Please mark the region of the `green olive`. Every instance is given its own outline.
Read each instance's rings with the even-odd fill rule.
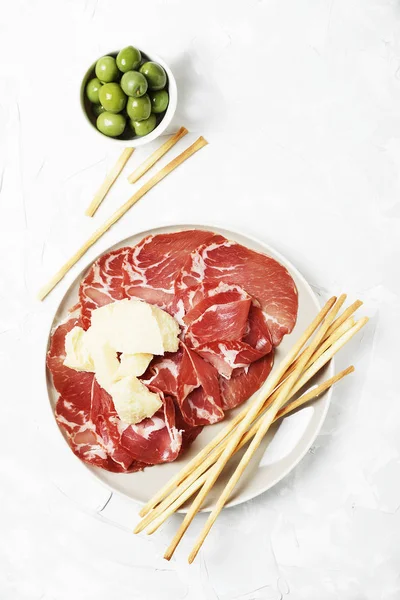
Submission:
[[[128,71],[122,76],[121,81],[121,86],[123,90],[128,96],[135,97],[140,97],[144,95],[147,91],[148,85],[147,81],[144,75],[136,71]]]
[[[157,124],[156,116],[154,114],[150,114],[149,118],[140,121],[132,120],[131,124],[137,136],[144,136],[148,134],[153,131]]]
[[[93,78],[87,83],[86,90],[86,94],[89,101],[95,104],[99,104],[100,103],[99,96],[99,91],[103,84],[101,82],[98,78]]]
[[[116,114],[108,112],[102,112],[97,118],[96,124],[99,131],[104,134],[111,137],[116,137],[122,134],[125,128],[126,120],[124,116],[120,114]]]
[[[141,55],[140,51],[132,46],[127,47],[122,49],[118,54],[116,59],[116,63],[119,70],[124,73],[128,71],[137,69],[139,67],[141,60]]]
[[[169,101],[169,96],[167,90],[161,90],[155,91],[150,93],[150,97],[151,103],[152,109],[151,107],[152,112],[158,114],[163,112],[167,109]]]
[[[91,107],[92,112],[96,118],[102,113],[105,112],[105,108],[100,104],[93,104]]]
[[[148,84],[149,90],[161,90],[166,85],[167,79],[166,74],[163,68],[157,63],[150,61],[143,64],[140,68],[140,72],[146,77]]]
[[[151,111],[151,104],[149,96],[146,93],[144,96],[137,98],[128,98],[126,109],[127,113],[131,120],[136,121],[141,121],[149,118]]]
[[[126,104],[127,99],[121,88],[119,84],[115,83],[108,83],[103,85],[99,93],[99,98],[102,105],[108,112],[117,113],[121,112],[124,108]]]
[[[96,64],[95,70],[96,76],[101,82],[106,83],[112,82],[117,80],[119,75],[118,69],[116,63],[115,58],[108,56],[104,56],[99,59]]]

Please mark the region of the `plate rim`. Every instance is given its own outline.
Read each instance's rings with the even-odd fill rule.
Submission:
[[[145,505],[145,502],[131,496],[123,491],[114,487],[97,475],[97,468],[87,464],[73,453],[64,434],[56,421],[49,390],[49,373],[46,362],[47,355],[57,313],[65,297],[71,289],[98,258],[104,254],[113,250],[116,246],[121,247],[129,244],[129,240],[134,236],[142,239],[148,235],[155,235],[166,232],[167,228],[170,232],[196,229],[223,232],[245,238],[262,247],[288,269],[289,273],[294,272],[308,290],[318,311],[321,307],[318,297],[307,280],[294,264],[272,246],[252,234],[244,233],[232,228],[227,229],[223,225],[210,223],[206,224],[167,223],[159,226],[134,233],[115,242],[100,252],[85,264],[65,289],[52,314],[50,325],[46,338],[44,368],[44,374],[46,386],[48,405],[53,417],[53,421],[60,435],[75,461],[82,466],[102,486],[111,492],[121,496],[141,505]],[[230,500],[225,504],[224,509],[231,508],[256,498],[271,489],[286,477],[289,473],[295,469],[308,452],[319,435],[326,418],[332,398],[333,388],[331,387],[319,397],[324,400],[324,407],[319,423],[310,439],[309,443],[303,451],[299,453],[290,465],[271,481],[257,491],[246,493],[245,488],[241,493]],[[327,377],[333,377],[335,361],[333,357],[327,365]],[[201,508],[199,512],[205,513],[212,512],[213,506]],[[180,514],[187,514],[187,508],[179,508],[176,512]]]

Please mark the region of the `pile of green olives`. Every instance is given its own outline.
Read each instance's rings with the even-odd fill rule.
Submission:
[[[169,96],[167,89],[168,82],[166,73],[162,66],[155,62],[143,59],[140,51],[132,46],[128,46],[120,51],[116,57],[110,56],[103,56],[96,62],[94,76],[90,78],[85,88],[86,96],[90,104],[90,110],[95,120],[97,129],[105,135],[112,137],[118,137],[125,133],[129,137],[146,135],[153,131],[162,118],[168,106]]]

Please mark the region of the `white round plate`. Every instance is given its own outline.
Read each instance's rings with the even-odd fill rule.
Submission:
[[[331,394],[330,389],[318,399],[277,423],[271,428],[233,493],[227,506],[233,506],[251,499],[271,488],[290,472],[307,452],[312,445],[320,430],[328,410]],[[299,295],[299,308],[297,322],[293,332],[285,337],[275,353],[275,369],[318,312],[320,308],[318,300],[308,283],[292,264],[268,245],[244,235],[216,227],[192,225],[162,227],[135,234],[108,249],[113,250],[123,246],[136,244],[147,235],[172,232],[188,229],[202,229],[211,230],[250,248],[268,255],[276,259],[288,269],[296,284]],[[174,462],[150,467],[141,472],[129,474],[115,474],[96,467],[84,465],[96,478],[111,489],[141,503],[145,503],[151,497],[210,441],[243,406],[229,412],[223,422],[210,426],[206,426],[187,452]],[[67,317],[69,308],[77,303],[79,283],[91,265],[87,265],[82,271],[68,289],[57,310],[51,328],[56,326]],[[239,452],[229,463],[206,500],[202,510],[210,511],[243,453]],[[333,366],[332,362],[310,382],[310,387],[333,375]],[[52,384],[51,374],[47,373],[47,386],[49,398],[53,411],[58,395]],[[187,512],[184,505],[180,512]],[[64,432],[60,429],[65,439]]]

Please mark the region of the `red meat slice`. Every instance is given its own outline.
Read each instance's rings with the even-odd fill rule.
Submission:
[[[241,287],[234,285],[228,285],[221,282],[218,284],[201,284],[187,289],[179,296],[174,297],[173,309],[178,318],[184,325],[188,326],[199,317],[210,307],[218,303],[222,304],[242,300],[252,299]]]
[[[112,302],[126,298],[125,290],[123,285],[124,279],[124,266],[127,258],[132,252],[132,247],[123,247],[123,248],[107,253],[102,256],[95,261],[82,281],[79,290],[79,297],[81,308],[81,315],[82,325],[85,329],[89,328],[91,313],[94,309]]]
[[[94,430],[94,425],[85,416],[82,410],[66,400],[63,396],[60,396],[56,404],[55,417],[59,426],[64,429],[70,446],[76,456],[86,463],[114,472],[122,472],[123,468],[119,464],[114,462],[107,454],[102,439],[98,436]]]
[[[222,406],[224,410],[232,409],[247,400],[252,394],[258,390],[267,378],[273,366],[273,351],[267,355],[246,367],[234,370],[229,380],[223,377],[219,377],[220,388],[221,392]]]
[[[244,298],[242,294],[230,292],[219,294],[206,298],[192,309],[184,318],[185,322],[190,323],[186,333],[185,339],[194,347],[204,344],[221,341],[241,340],[245,332],[249,312],[251,305],[251,298],[248,296]]]
[[[226,342],[214,342],[209,344],[205,344],[196,348],[196,352],[208,362],[223,376],[228,379],[231,377],[233,370],[246,366],[262,357],[264,355],[242,341],[228,341]]]
[[[177,388],[178,384],[178,375],[180,366],[182,359],[182,350],[178,350],[178,352],[172,353],[167,353],[162,357],[155,357],[151,362],[147,370],[140,379],[152,392],[162,392],[163,394],[177,398],[178,394]]]
[[[261,309],[253,303],[249,312],[246,332],[243,338],[243,341],[257,350],[263,353],[264,355],[270,352],[272,348],[272,341],[269,327],[268,326],[265,315]]]
[[[178,298],[177,302],[185,296],[186,290],[200,284],[217,284],[222,281],[227,284],[235,284],[245,289],[247,293],[258,301],[265,315],[271,335],[274,346],[278,345],[284,335],[291,332],[296,322],[298,303],[298,295],[293,279],[285,268],[274,259],[258,252],[253,251],[233,241],[229,241],[222,236],[214,236],[213,239],[194,250],[177,278],[175,287]]]
[[[166,395],[163,399],[163,406],[150,418],[145,419],[139,423],[127,426],[123,432],[121,438],[121,444],[126,449],[138,460],[151,464],[157,464],[175,460],[180,451],[182,443],[182,433],[175,427],[175,409],[173,399]]]
[[[120,465],[123,471],[127,471],[135,460],[137,456],[125,449],[121,442],[121,435],[123,428],[128,425],[122,423],[116,411],[112,398],[98,383],[95,377],[93,377],[93,391],[90,415],[97,432],[103,441],[108,454],[114,461]],[[142,463],[142,468],[147,465]]]
[[[127,295],[141,298],[152,304],[168,309],[174,297],[174,285],[176,277],[183,267],[190,253],[200,245],[212,240],[215,236],[212,232],[197,230],[191,230],[174,233],[147,236],[136,246],[132,249],[124,269],[124,284]]]
[[[199,355],[188,347],[183,342],[181,344],[183,352],[178,375],[177,388],[177,399],[183,418],[189,425],[194,426],[212,424],[217,422],[223,419],[224,413],[221,407],[221,403],[220,392],[218,384],[218,374],[215,368],[202,359]]]
[[[191,426],[184,420],[177,401],[178,392],[177,388],[178,384],[178,371],[182,358],[182,349],[175,353],[169,353],[162,357],[156,357],[151,363],[148,369],[141,379],[151,391],[162,393],[175,398],[175,426],[182,434],[182,444],[180,454],[193,442],[203,429],[203,426]]]
[[[166,354],[165,357],[159,357],[153,360],[148,369],[141,379],[151,391],[159,391],[174,397],[179,407],[180,412],[186,424],[192,427],[214,423],[220,421],[224,415],[221,406],[220,392],[218,382],[218,374],[214,367],[205,361],[185,344],[181,341],[181,346],[178,352]]]
[[[272,348],[272,344],[268,327],[265,320],[263,312],[257,306],[251,305],[248,320],[246,324],[247,329],[243,339],[223,341],[224,340],[201,344],[200,346],[196,348],[196,352],[215,367],[220,374],[229,379],[233,370],[246,366],[262,357],[270,352]]]
[[[180,453],[181,454],[191,445],[201,432],[203,430],[203,426],[191,426],[186,423],[183,418],[179,408],[176,403],[176,426],[182,433],[182,445]]]
[[[133,469],[140,468],[140,465],[132,465],[133,459],[128,462],[127,466],[122,466],[119,462],[115,462],[108,454],[106,444],[97,431],[90,415],[95,387],[95,379],[92,373],[79,372],[64,366],[63,362],[65,358],[65,336],[72,328],[81,323],[76,319],[72,319],[62,324],[53,332],[47,358],[47,365],[53,377],[54,386],[60,394],[56,405],[55,416],[58,423],[65,431],[71,448],[75,454],[85,462],[112,471],[124,471],[128,467]]]

